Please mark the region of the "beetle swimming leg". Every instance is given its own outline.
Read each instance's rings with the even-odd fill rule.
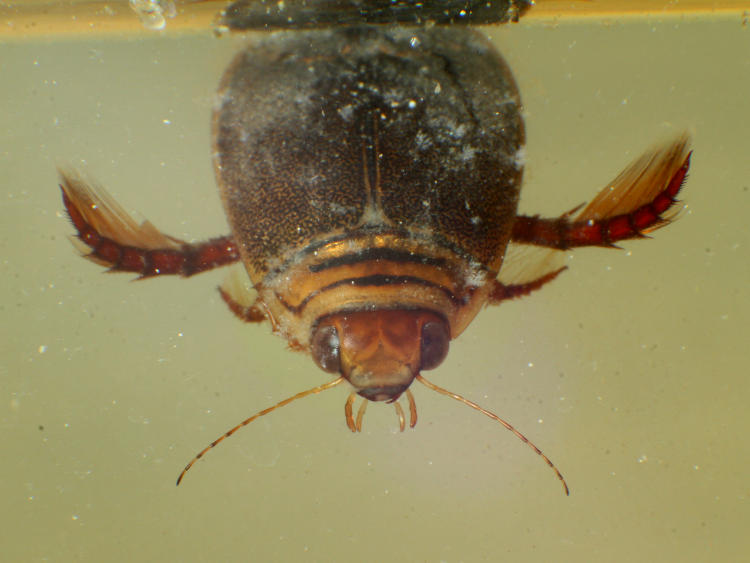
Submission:
[[[148,221],[138,224],[102,187],[89,184],[74,174],[60,172],[63,203],[78,234],[74,241],[90,260],[107,267],[112,271],[137,273],[142,278],[168,274],[186,277],[232,263],[240,259],[237,246],[230,236],[220,237],[198,243],[189,243],[164,234]]]
[[[518,215],[513,227],[511,241],[563,250],[583,246],[615,247],[617,241],[643,237],[650,232],[664,226],[673,220],[677,213],[672,207],[677,202],[676,198],[686,178],[690,161],[689,136],[683,135],[668,144],[647,152],[634,162],[594,198],[574,219],[569,218],[577,209],[553,219]]]

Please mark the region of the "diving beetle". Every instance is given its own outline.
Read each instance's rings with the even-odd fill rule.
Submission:
[[[564,270],[546,255],[515,265],[505,260],[508,244],[542,247],[553,253],[582,246],[614,247],[616,242],[641,237],[673,220],[677,195],[686,178],[690,159],[689,140],[685,134],[637,159],[586,206],[551,219],[516,213],[523,169],[524,126],[518,89],[507,63],[482,34],[464,26],[354,25],[277,33],[239,52],[222,78],[213,115],[214,166],[231,234],[196,244],[165,235],[148,222],[138,225],[104,190],[71,173],[61,173],[63,201],[88,258],[115,271],[134,272],[143,278],[171,274],[188,276],[241,261],[256,292],[250,299],[240,283],[224,283],[219,292],[235,315],[253,324],[265,321],[296,350],[310,354],[319,368],[338,377],[257,413],[219,437],[188,463],[176,483],[207,451],[255,419],[306,395],[316,394],[348,381],[353,390],[345,404],[345,419],[351,431],[360,431],[367,401],[393,402],[403,431],[406,417],[397,399],[406,395],[410,426],[417,424],[416,406],[410,387],[414,379],[491,417],[528,444],[554,470],[568,495],[567,482],[549,459],[510,424],[476,404],[425,379],[421,372],[436,368],[446,356],[450,341],[458,337],[483,307],[528,294],[554,279]],[[356,416],[352,412],[356,395],[365,398]]]

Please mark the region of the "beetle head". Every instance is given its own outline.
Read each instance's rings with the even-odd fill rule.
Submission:
[[[442,362],[448,351],[450,339],[450,331],[447,321],[441,316],[428,310],[375,310],[337,313],[322,318],[313,329],[311,341],[311,353],[318,366],[326,372],[339,373],[350,382],[360,396],[372,401],[396,401],[421,371],[435,368]]]

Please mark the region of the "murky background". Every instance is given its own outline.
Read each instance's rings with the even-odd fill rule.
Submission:
[[[109,275],[77,255],[67,238],[73,231],[62,211],[55,167],[74,167],[100,182],[125,206],[174,236],[198,240],[227,232],[210,162],[209,118],[215,86],[224,68],[246,39],[200,36],[10,41],[0,45],[0,278],[3,282],[0,372],[2,442],[0,541],[4,561],[520,561],[737,561],[748,551],[749,502],[748,317],[750,310],[750,141],[750,32],[740,19],[666,19],[551,25],[526,23],[489,31],[516,72],[526,107],[528,164],[521,211],[557,215],[588,199],[650,145],[688,128],[694,135],[693,165],[683,199],[690,205],[677,222],[648,240],[627,243],[624,250],[578,250],[568,272],[534,296],[484,311],[452,348],[449,358],[430,378],[504,416],[539,445],[559,467],[572,487],[569,499],[545,463],[512,435],[477,413],[415,384],[420,420],[416,429],[399,434],[393,408],[371,405],[361,435],[352,435],[343,422],[344,388],[305,400],[254,423],[197,463],[179,489],[173,484],[181,468],[201,448],[244,417],[327,378],[307,357],[293,352],[265,326],[245,326],[228,312],[215,289],[227,272],[219,271],[188,279],[131,280],[129,275]]]

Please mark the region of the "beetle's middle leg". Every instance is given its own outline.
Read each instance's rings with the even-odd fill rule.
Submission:
[[[525,296],[538,289],[555,279],[555,278],[568,267],[564,266],[547,273],[537,278],[524,283],[513,284],[503,283],[496,279],[491,291],[488,300],[488,305],[495,305],[505,300],[521,297]]]

